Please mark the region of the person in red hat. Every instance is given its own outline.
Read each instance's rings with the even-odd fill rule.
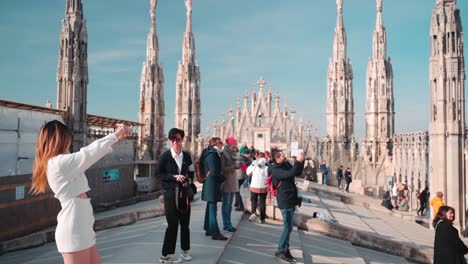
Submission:
[[[225,180],[222,189],[222,207],[223,229],[229,232],[235,232],[236,228],[232,226],[231,218],[232,206],[235,193],[239,192],[239,188],[238,184],[236,171],[240,169],[240,164],[236,162],[236,154],[238,150],[237,143],[236,139],[232,137],[228,137],[225,142],[227,142],[222,151],[221,158],[221,163],[222,173]]]

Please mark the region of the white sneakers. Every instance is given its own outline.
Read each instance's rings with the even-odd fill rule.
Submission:
[[[248,219],[250,222],[254,221],[256,217],[256,216],[255,212],[253,215],[252,213]]]
[[[166,263],[170,264],[177,263],[182,263],[183,259],[184,261],[188,261],[192,260],[192,257],[187,249],[187,251],[182,250],[181,254],[179,255],[182,257],[177,258],[171,255],[165,256],[160,256],[159,261],[160,259],[160,263]]]
[[[160,263],[166,263],[170,264],[177,263],[181,263],[182,261],[182,259],[180,258],[176,258],[173,256],[167,255],[169,256],[160,256],[159,261],[160,259]]]
[[[181,256],[183,260],[188,261],[192,260],[192,257],[187,249],[187,251],[182,250],[181,255]]]

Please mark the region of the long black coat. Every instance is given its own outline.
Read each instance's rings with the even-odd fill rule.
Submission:
[[[460,238],[457,229],[450,223],[442,219],[436,226],[435,230],[434,251],[434,264],[460,264],[467,263],[464,256],[468,251],[467,247]]]
[[[279,181],[281,181],[281,185],[278,189],[277,198],[278,207],[281,209],[285,209],[294,208],[297,204],[298,198],[298,194],[297,189],[295,183],[295,177],[301,175],[304,166],[304,162],[298,162],[296,161],[293,166],[289,162],[284,162],[280,164],[276,163],[271,164],[268,168],[268,174],[272,176],[274,186],[278,186]]]
[[[221,169],[221,160],[220,156],[217,152],[213,147],[210,146],[204,150],[201,156],[205,173],[209,171],[210,173],[206,179],[203,184],[202,193],[202,200],[209,202],[218,202],[222,201],[221,183],[222,184],[224,180]]]
[[[179,189],[182,190],[182,184],[176,180],[174,176],[179,174],[188,177],[193,181],[194,176],[194,172],[189,172],[188,169],[192,162],[190,154],[183,150],[183,159],[181,172],[179,173],[177,164],[175,160],[172,156],[171,149],[162,154],[159,158],[158,163],[156,169],[156,179],[160,181],[162,186],[163,192],[164,197],[175,197],[175,190],[176,186],[179,186]]]

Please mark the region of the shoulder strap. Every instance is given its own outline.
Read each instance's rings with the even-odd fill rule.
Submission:
[[[440,223],[444,220],[439,220],[434,228],[434,230],[436,230],[438,225],[440,224],[438,223]]]

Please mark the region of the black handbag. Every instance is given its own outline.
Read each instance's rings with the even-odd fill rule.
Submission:
[[[188,185],[186,189],[188,198],[189,198],[189,201],[193,201],[194,197],[197,192],[197,188],[195,184],[193,183],[192,183]]]

